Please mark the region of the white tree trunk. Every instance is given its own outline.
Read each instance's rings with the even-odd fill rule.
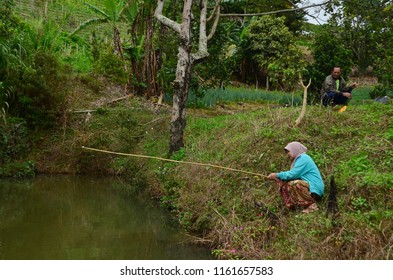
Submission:
[[[192,10],[193,0],[184,0],[182,19],[182,23],[180,24],[162,15],[163,8],[166,0],[158,0],[155,16],[161,23],[171,28],[179,34],[180,42],[178,52],[178,60],[174,85],[173,108],[172,113],[170,133],[170,139],[169,152],[172,153],[177,151],[184,146],[184,141],[183,137],[186,124],[186,110],[185,110],[191,79],[191,72],[193,63],[200,61],[209,55],[207,49],[207,42],[214,32],[218,22],[217,16],[211,32],[208,37],[206,32],[207,12],[207,0],[200,0],[200,13],[199,40],[198,51],[192,54]],[[219,17],[219,5],[222,0],[216,0],[216,6],[214,11]]]
[[[192,59],[191,54],[192,43],[191,32],[192,15],[191,10],[193,0],[185,0],[184,3],[181,28],[180,33],[180,43],[178,51],[178,60],[176,72],[176,77],[174,83],[173,108],[172,113],[170,133],[170,137],[169,152],[171,153],[179,150],[184,144],[183,134],[186,124],[186,112],[185,108],[188,97],[189,86],[191,78]]]

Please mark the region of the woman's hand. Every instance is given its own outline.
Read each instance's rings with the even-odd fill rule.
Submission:
[[[272,180],[278,181],[279,179],[277,177],[277,173],[272,173],[268,175],[267,178],[267,179]]]
[[[278,184],[278,190],[281,191],[282,181],[283,180],[281,180],[277,177],[277,173],[272,173],[268,175],[267,178],[267,179],[276,181]]]

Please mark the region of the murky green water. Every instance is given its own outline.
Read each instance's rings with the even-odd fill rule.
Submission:
[[[116,260],[134,259],[147,260],[161,259],[165,260],[180,259],[212,259],[208,250],[186,244],[185,236],[181,234],[166,212],[160,209],[147,199],[136,198],[125,194],[121,187],[122,183],[115,178],[98,178],[79,176],[40,176],[32,180],[14,181],[0,179],[0,259],[35,259],[44,260],[48,259],[75,260],[87,259]]]

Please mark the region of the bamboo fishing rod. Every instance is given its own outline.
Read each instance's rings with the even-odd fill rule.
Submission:
[[[244,173],[261,177],[266,178],[267,178],[267,176],[259,173],[256,173],[243,170],[226,167],[217,165],[202,163],[197,162],[181,161],[163,158],[152,156],[133,154],[124,153],[116,152],[105,150],[93,148],[82,146],[82,149],[98,152],[110,154],[125,156],[141,158],[153,159],[170,162],[185,164],[189,164],[194,165],[203,166],[221,169],[227,170],[231,171]]]

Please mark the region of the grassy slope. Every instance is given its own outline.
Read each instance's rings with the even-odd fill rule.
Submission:
[[[298,128],[293,126],[301,107],[286,108],[270,104],[252,103],[226,104],[215,109],[189,109],[185,136],[186,148],[175,155],[174,159],[211,164],[249,171],[266,175],[274,171],[287,170],[290,164],[282,151],[286,143],[297,140],[303,142],[320,168],[326,183],[333,173],[337,181],[340,216],[334,217],[326,214],[326,197],[320,204],[320,211],[306,215],[286,211],[273,183],[247,174],[200,166],[170,163],[156,160],[138,159],[83,151],[80,146],[85,146],[127,153],[135,153],[161,157],[165,157],[168,148],[170,112],[166,107],[158,109],[138,100],[130,99],[105,106],[92,114],[88,121],[85,114],[70,114],[62,130],[44,138],[35,151],[33,156],[39,170],[43,172],[108,173],[120,175],[129,180],[133,187],[130,191],[142,190],[148,183],[148,191],[159,200],[163,206],[168,207],[187,230],[201,232],[201,237],[219,258],[282,259],[392,259],[393,224],[393,178],[391,172],[393,157],[393,106],[361,101],[353,103],[342,115],[331,109],[309,106],[306,118]],[[85,103],[83,109],[94,109],[94,103]],[[256,201],[263,207],[256,207]],[[90,96],[85,92],[85,98]]]
[[[164,186],[165,202],[171,203],[181,222],[192,229],[209,228],[206,238],[213,242],[214,252],[220,257],[226,258],[275,259],[376,259],[393,258],[389,250],[393,243],[392,220],[393,212],[392,203],[393,178],[391,171],[393,157],[392,140],[392,107],[378,104],[351,106],[343,114],[317,107],[309,107],[306,121],[299,127],[294,129],[293,124],[299,112],[299,108],[263,108],[259,110],[209,118],[189,118],[186,136],[187,146],[179,156],[187,161],[204,162],[265,174],[288,169],[289,164],[283,151],[285,144],[291,141],[301,141],[309,148],[310,153],[320,168],[326,183],[333,173],[338,185],[339,217],[330,217],[325,214],[326,198],[320,205],[321,211],[307,215],[301,215],[297,212],[285,212],[274,184],[246,174],[196,166],[171,165],[165,164],[160,179]],[[267,209],[276,214],[279,220],[272,220]],[[262,209],[255,208],[255,200],[263,205]]]

